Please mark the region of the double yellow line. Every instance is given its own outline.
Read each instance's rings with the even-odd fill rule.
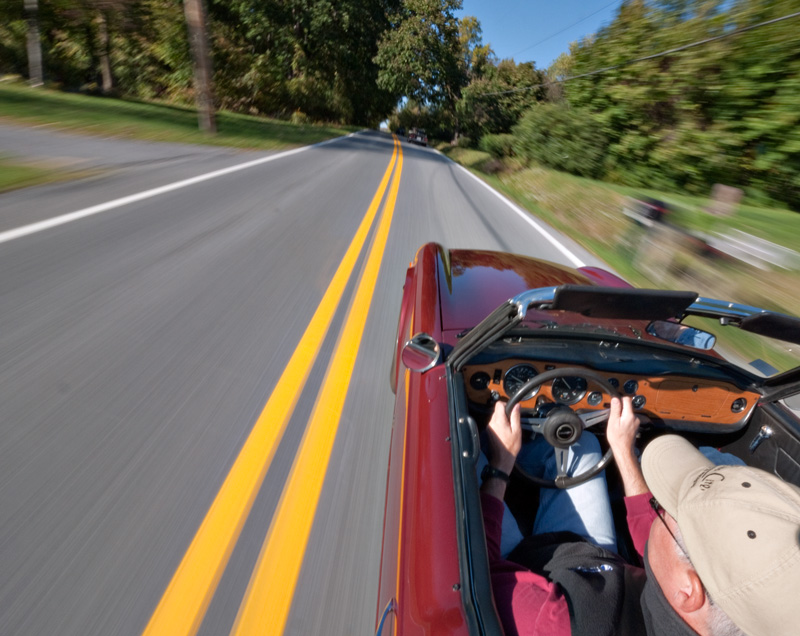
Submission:
[[[385,248],[398,192],[403,160],[399,142],[395,139],[392,157],[367,212],[302,338],[209,510],[144,631],[145,636],[191,636],[197,632],[258,492],[350,279],[391,179],[389,193],[351,304],[297,455],[268,532],[231,634],[281,634],[286,623],[352,373]]]

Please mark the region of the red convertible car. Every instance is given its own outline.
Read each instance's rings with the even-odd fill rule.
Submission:
[[[406,274],[391,381],[396,397],[387,484],[376,628],[377,634],[503,634],[492,597],[476,467],[480,449],[480,434],[497,399],[522,403],[523,428],[541,433],[555,448],[568,445],[589,425],[607,451],[603,430],[612,393],[630,394],[641,421],[641,445],[666,432],[681,434],[697,445],[711,445],[800,486],[800,423],[790,401],[800,390],[800,319],[734,303],[698,297],[697,293],[636,289],[607,271],[590,267],[572,269],[528,257],[488,251],[449,250],[430,243],[420,249]],[[589,474],[571,475],[562,470],[553,481],[536,485],[514,470],[506,499],[522,530],[532,528],[530,500],[541,486],[567,488],[602,470],[613,459],[608,451]],[[623,498],[615,471],[605,471],[613,507]],[[624,541],[624,511],[617,530]]]

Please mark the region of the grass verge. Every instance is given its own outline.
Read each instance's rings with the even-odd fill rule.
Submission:
[[[298,125],[283,121],[225,112],[217,113],[218,134],[211,136],[198,131],[197,113],[192,109],[173,105],[140,102],[59,92],[43,88],[33,89],[18,82],[0,81],[0,118],[19,123],[51,126],[55,129],[93,135],[172,142],[225,146],[246,149],[282,149],[311,144],[352,132],[356,129],[324,125]]]
[[[0,157],[0,193],[22,188],[56,182],[76,179],[94,175],[98,171],[78,171],[72,170],[68,171],[39,164],[21,163],[6,158]]]

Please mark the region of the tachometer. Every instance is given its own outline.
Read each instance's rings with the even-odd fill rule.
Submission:
[[[567,376],[554,379],[552,385],[552,394],[554,399],[561,404],[570,405],[577,403],[585,396],[588,384],[586,379],[582,377]]]
[[[526,364],[520,364],[512,367],[507,370],[503,379],[503,387],[507,396],[511,397],[516,394],[523,385],[537,375],[537,371],[533,366]],[[521,399],[527,400],[533,397],[538,392],[539,388],[538,386]]]

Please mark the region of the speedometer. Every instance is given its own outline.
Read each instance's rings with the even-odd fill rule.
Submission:
[[[586,379],[582,377],[572,376],[567,376],[554,379],[552,385],[552,394],[554,399],[558,402],[565,405],[571,405],[580,401],[586,394],[588,384]]]
[[[524,384],[535,377],[537,373],[536,369],[532,366],[527,364],[520,364],[512,367],[507,370],[503,379],[503,387],[506,394],[509,398],[515,395]],[[522,399],[527,400],[533,397],[538,391],[540,387],[536,387],[524,396]]]

